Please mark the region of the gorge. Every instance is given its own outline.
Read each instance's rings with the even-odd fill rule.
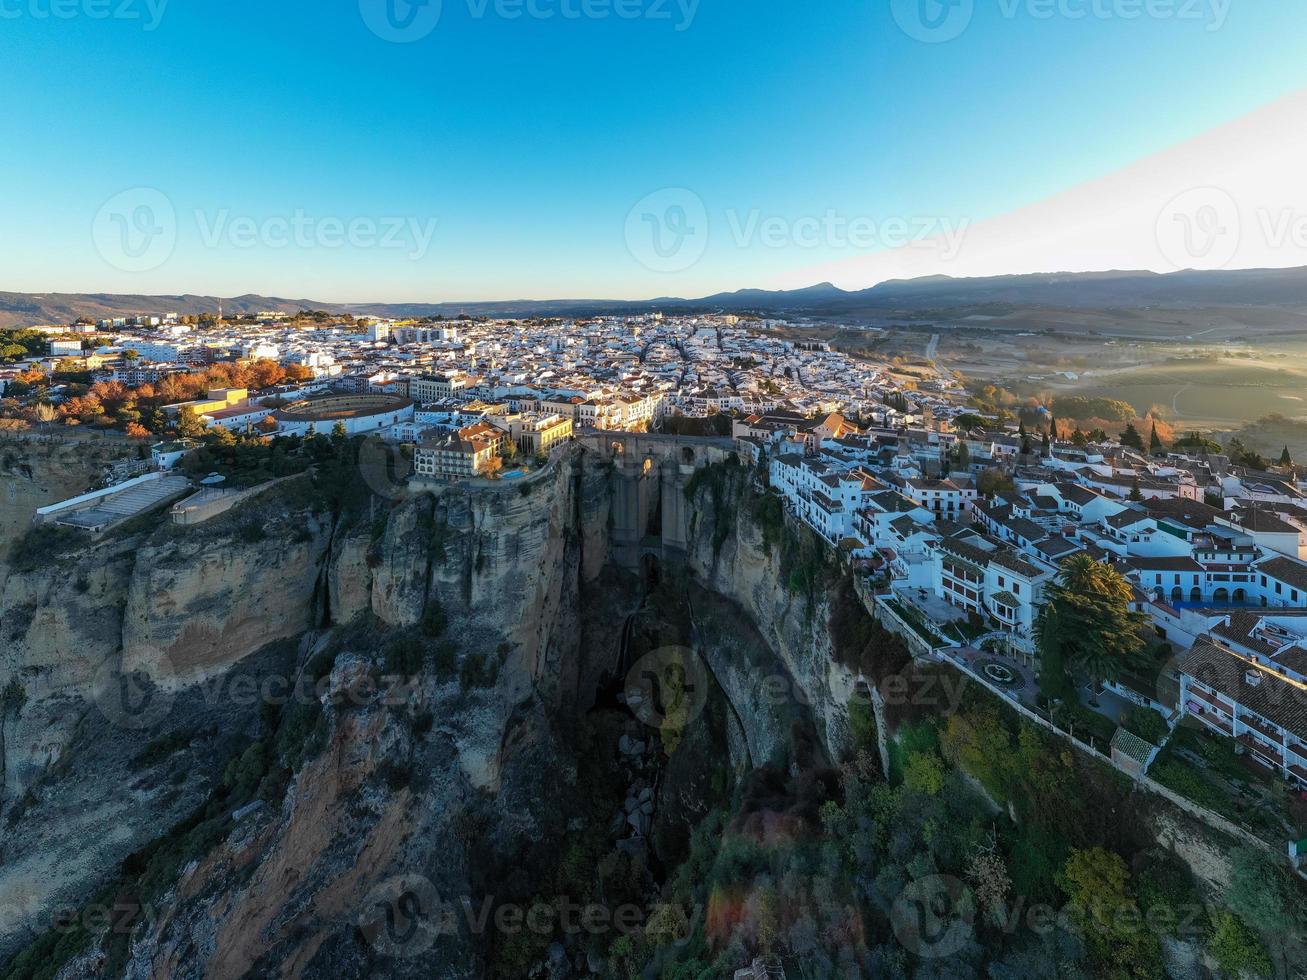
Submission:
[[[915,772],[921,731],[940,710],[933,702],[870,706],[865,694],[891,676],[916,676],[904,645],[872,621],[833,550],[783,513],[762,472],[743,465],[727,445],[642,439],[574,444],[529,479],[416,490],[384,478],[358,442],[314,473],[281,481],[244,505],[198,526],[176,527],[158,513],[92,540],[22,526],[22,507],[0,516],[40,561],[7,567],[0,597],[1,676],[18,679],[23,697],[5,717],[3,839],[0,843],[0,956],[10,977],[719,976],[771,948],[807,949],[813,976],[906,975],[937,960],[895,925],[905,884],[934,878],[975,847],[1003,845],[1017,886],[1042,899],[1052,871],[1019,867],[1024,840],[1063,858],[1013,789],[964,768],[967,749],[941,751],[958,768],[945,793]],[[1183,845],[1193,872],[1209,888],[1230,875],[1221,844],[1053,746],[1016,738],[1010,751],[1026,753],[1059,789],[1099,808],[1078,830],[1137,856]],[[1075,964],[1102,952],[1060,932],[960,945],[950,956]],[[77,467],[52,447],[14,446],[5,478],[34,485]],[[1167,956],[1192,955],[1196,937],[1179,935]],[[930,827],[962,826],[965,839],[946,844]],[[979,730],[983,703],[962,719]]]

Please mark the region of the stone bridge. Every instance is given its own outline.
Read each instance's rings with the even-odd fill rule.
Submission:
[[[585,449],[613,462],[611,559],[621,567],[642,571],[647,578],[656,574],[661,561],[683,559],[689,548],[689,515],[684,489],[698,468],[725,461],[735,448],[731,438],[694,437],[636,433],[596,431],[582,434],[577,440]]]

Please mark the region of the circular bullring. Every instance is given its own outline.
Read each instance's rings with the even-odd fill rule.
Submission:
[[[350,434],[388,427],[413,418],[414,402],[406,398],[388,394],[361,393],[357,394],[335,394],[312,397],[295,402],[273,413],[273,417],[283,431],[303,433],[311,427],[324,434],[338,423],[342,423]]]

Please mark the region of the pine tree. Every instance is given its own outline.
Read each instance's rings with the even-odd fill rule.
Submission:
[[[1126,427],[1120,438],[1120,444],[1124,447],[1134,448],[1142,451],[1144,447],[1141,435],[1133,424],[1129,423]]]
[[[1157,424],[1154,419],[1152,426],[1149,445],[1149,452],[1155,454],[1164,448],[1162,441],[1159,436],[1157,430]]]
[[[1293,467],[1293,461],[1288,446],[1286,444],[1279,460],[1279,465],[1285,467]]]
[[[1146,646],[1141,632],[1147,621],[1145,616],[1130,609],[1133,593],[1131,585],[1114,567],[1100,563],[1082,552],[1064,562],[1057,581],[1046,587],[1046,603],[1036,624],[1036,634],[1044,664],[1040,685],[1050,697],[1069,696],[1067,670],[1088,677],[1097,689],[1103,681],[1116,680],[1125,670],[1146,668]]]

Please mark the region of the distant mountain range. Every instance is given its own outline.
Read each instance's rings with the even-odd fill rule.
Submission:
[[[469,314],[480,316],[567,316],[651,312],[733,312],[849,320],[918,319],[958,315],[981,308],[990,313],[1025,308],[1100,310],[1153,308],[1307,307],[1307,268],[1269,270],[1187,271],[1168,274],[1134,271],[1024,275],[960,279],[941,276],[884,282],[864,290],[846,291],[827,282],[787,292],[749,289],[692,299],[664,297],[641,301],[571,299],[421,303],[328,303],[314,300],[248,295],[220,299],[225,312],[323,310],[340,314],[401,317]],[[83,316],[101,318],[145,312],[203,313],[216,311],[220,298],[200,295],[38,294],[0,292],[0,327],[70,321]]]

